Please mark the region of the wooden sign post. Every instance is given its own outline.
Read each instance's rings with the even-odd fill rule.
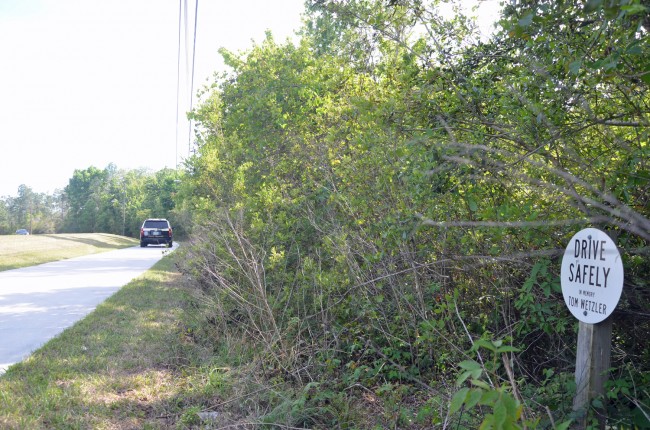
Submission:
[[[575,372],[576,390],[573,405],[573,410],[579,413],[578,428],[587,429],[587,411],[592,399],[604,393],[604,385],[607,379],[607,372],[610,366],[612,322],[610,318],[598,324],[590,324],[579,321],[579,327],[576,358],[576,368]],[[605,428],[606,417],[601,414],[597,417],[601,428]]]
[[[576,357],[576,394],[574,398],[573,408],[580,416],[578,428],[585,429],[587,425],[587,412],[592,399],[604,393],[604,387],[610,362],[612,322],[608,318],[614,310],[619,301],[623,285],[623,267],[621,257],[615,244],[607,234],[597,229],[587,228],[575,234],[566,248],[561,267],[561,282],[564,299],[569,310],[579,321],[579,328]],[[605,415],[598,416],[601,428],[605,428]]]

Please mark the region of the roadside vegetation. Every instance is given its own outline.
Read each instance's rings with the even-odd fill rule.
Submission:
[[[79,233],[75,234],[12,235],[0,235],[0,271],[36,265],[48,262],[71,258],[88,254],[92,254],[126,247],[135,246],[139,243],[136,239],[105,233]]]
[[[436,1],[324,0],[310,3],[300,43],[279,42],[270,37],[243,53],[221,52],[231,69],[206,88],[192,118],[199,127],[196,155],[191,159],[178,196],[192,208],[193,226],[181,268],[212,303],[205,322],[223,342],[241,338],[269,381],[291,387],[262,418],[292,428],[565,428],[581,416],[573,408],[577,321],[565,306],[558,277],[563,251],[574,232],[590,226],[607,231],[620,248],[625,269],[624,293],[612,318],[612,362],[605,394],[590,404],[587,422],[606,416],[611,428],[650,428],[650,282],[650,43],[650,4],[647,0],[505,2],[496,33],[481,40],[472,21],[460,13],[444,16]]]
[[[210,311],[203,297],[185,283],[176,269],[178,257],[173,253],[165,257],[150,270],[134,280],[96,308],[92,313],[33,353],[29,358],[12,366],[0,378],[0,427],[7,430],[128,429],[252,428],[263,423],[260,419],[278,399],[286,398],[287,385],[267,381],[262,370],[247,352],[247,340],[235,339],[225,342],[214,334],[205,324],[204,315]]]
[[[650,5],[647,0],[506,2],[494,35],[480,38],[474,22],[459,9],[451,16],[442,13],[436,0],[322,0],[306,3],[305,23],[298,42],[276,42],[271,35],[245,52],[220,52],[230,69],[200,91],[197,108],[189,114],[197,127],[194,150],[180,171],[123,181],[129,176],[114,169],[77,171],[66,190],[62,231],[108,231],[133,235],[143,214],[166,216],[188,235],[175,257],[179,274],[158,268],[160,288],[148,281],[127,300],[106,302],[106,326],[59,342],[57,348],[72,354],[49,364],[39,351],[32,360],[57,370],[47,377],[28,361],[11,370],[1,382],[30,381],[1,391],[13,425],[21,427],[20,414],[33,408],[29,424],[54,427],[68,419],[78,427],[115,428],[134,426],[301,428],[339,429],[566,429],[584,415],[595,428],[605,417],[610,428],[650,429],[650,98]],[[578,324],[564,305],[559,279],[563,251],[573,234],[586,226],[605,230],[619,247],[626,273],[623,295],[613,316],[612,359],[604,395],[594,399],[587,411],[573,411],[576,332]],[[6,204],[6,218],[25,216],[5,231],[35,219],[27,198],[19,205]],[[170,314],[159,313],[155,300],[140,304],[138,297],[157,287],[179,296],[174,300],[155,290]],[[198,413],[217,412],[227,421],[207,424]],[[11,391],[27,393],[14,405]],[[141,352],[133,344],[150,335]],[[43,392],[39,406],[28,401]],[[108,409],[122,417],[109,421]]]

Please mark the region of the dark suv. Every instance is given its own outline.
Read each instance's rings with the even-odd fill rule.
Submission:
[[[169,247],[171,247],[173,243],[173,233],[172,228],[168,220],[164,219],[146,219],[143,224],[140,231],[140,246],[145,247],[149,244],[165,244]]]

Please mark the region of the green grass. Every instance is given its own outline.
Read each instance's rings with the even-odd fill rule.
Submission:
[[[35,265],[90,254],[138,245],[138,240],[122,236],[100,233],[82,233],[78,234],[63,234],[29,235],[24,236],[16,235],[7,235],[0,236],[0,271]]]
[[[193,338],[192,308],[199,306],[185,289],[179,286],[180,276],[174,269],[174,253],[164,258],[149,271],[124,287],[87,317],[48,343],[23,362],[13,365],[0,378],[0,429],[155,429],[190,428],[199,422],[196,412],[207,409],[220,402],[221,396],[228,388],[229,369],[215,363],[214,348],[198,345]]]

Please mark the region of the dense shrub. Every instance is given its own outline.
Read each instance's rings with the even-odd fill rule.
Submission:
[[[232,70],[203,95],[204,103],[191,115],[200,127],[196,156],[186,163],[193,193],[184,194],[184,204],[192,206],[196,222],[183,269],[213,305],[213,319],[223,335],[249,338],[265,378],[297,386],[291,401],[277,402],[268,420],[286,419],[286,424],[325,428],[349,426],[360,409],[370,411],[355,426],[417,427],[434,425],[473,428],[507,416],[511,426],[550,427],[570,419],[576,323],[564,306],[558,276],[563,247],[577,229],[594,225],[610,232],[621,249],[626,267],[625,293],[614,319],[612,378],[605,398],[597,400],[607,407],[612,424],[647,427],[648,329],[647,243],[650,238],[648,199],[648,47],[641,36],[648,31],[643,4],[526,2],[504,9],[501,30],[488,42],[473,41],[470,23],[461,17],[446,21],[425,2],[321,1],[313,4],[300,44],[277,44],[271,37],[240,56],[222,52]]]

